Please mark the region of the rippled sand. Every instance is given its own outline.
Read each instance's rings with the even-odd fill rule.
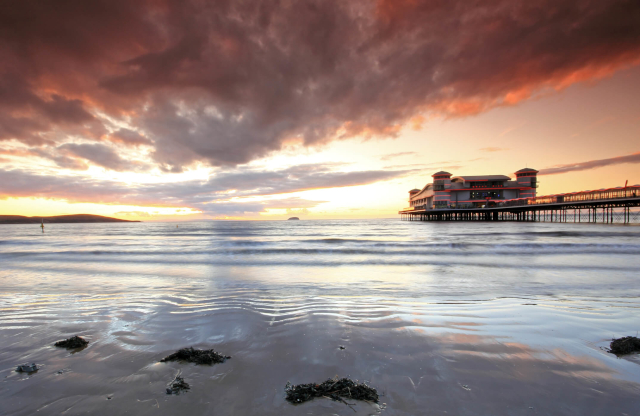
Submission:
[[[391,222],[351,222],[317,225],[301,222],[295,224],[188,225],[171,235],[171,224],[107,225],[76,225],[56,231],[53,225],[44,237],[23,226],[8,227],[0,242],[0,415],[62,414],[153,415],[332,415],[640,415],[640,361],[636,355],[620,359],[604,350],[612,336],[633,335],[640,326],[636,227],[560,225],[561,235],[545,224],[511,225],[500,230],[489,224],[473,224],[474,229]],[[324,380],[337,375],[366,381],[382,394],[380,405],[355,401],[354,411],[341,403],[320,398],[295,407],[284,400],[284,385]],[[213,348],[234,358],[213,366],[157,362],[163,357],[184,346]],[[73,353],[53,346],[54,342],[79,333],[91,342],[86,349]],[[186,394],[167,396],[164,389],[179,371],[192,388]],[[16,365],[29,361],[43,365],[39,371],[30,375],[13,372]],[[307,253],[300,249],[328,250],[332,253]],[[449,236],[439,241],[441,230]]]

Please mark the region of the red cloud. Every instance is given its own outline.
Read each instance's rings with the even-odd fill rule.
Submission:
[[[541,92],[559,90],[577,82],[595,80],[640,62],[640,3],[634,0],[589,1],[495,0],[472,4],[463,0],[339,0],[202,2],[185,0],[131,1],[127,0],[65,1],[48,2],[25,0],[5,2],[0,11],[0,140],[16,139],[32,145],[63,144],[73,137],[92,141],[107,140],[120,146],[153,145],[152,158],[167,171],[177,171],[196,161],[220,166],[245,163],[278,150],[294,138],[306,146],[354,136],[395,136],[403,125],[420,120],[420,114],[460,117],[477,114],[498,106],[512,105]],[[131,127],[124,135],[121,121]]]

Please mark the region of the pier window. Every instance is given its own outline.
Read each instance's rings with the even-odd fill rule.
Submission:
[[[502,192],[500,191],[471,191],[470,194],[470,199],[484,199],[488,198],[493,199],[501,199],[502,197]]]
[[[502,181],[473,181],[475,182],[470,182],[470,187],[473,188],[499,188],[504,187],[504,182]]]

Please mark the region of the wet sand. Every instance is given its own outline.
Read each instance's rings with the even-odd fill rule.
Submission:
[[[92,251],[84,261],[59,260],[39,264],[22,260],[22,252],[10,256],[0,269],[0,415],[126,415],[232,415],[640,415],[640,355],[619,358],[605,351],[611,338],[635,334],[640,322],[634,266],[630,261],[600,279],[592,279],[593,269],[523,269],[516,273],[510,268],[467,269],[467,274],[441,266],[409,266],[271,267],[254,265],[214,266],[103,261],[104,255]],[[380,405],[353,401],[355,412],[342,403],[321,399],[294,406],[285,401],[284,388],[288,380],[294,384],[322,381],[336,376],[366,381],[381,394]],[[208,366],[159,361],[177,349],[189,346],[212,349],[233,357],[224,363]],[[54,342],[78,334],[90,341],[89,347],[75,353],[53,346]],[[186,394],[166,395],[165,389],[178,372],[192,387]],[[43,366],[34,374],[15,373],[15,365],[33,361]]]
[[[356,401],[357,414],[508,415],[634,415],[639,410],[640,362],[637,355],[622,359],[604,351],[606,336],[625,324],[618,319],[629,305],[600,305],[596,302],[551,301],[536,305],[517,299],[431,304],[425,299],[402,303],[381,299],[351,297],[263,298],[258,293],[230,298],[203,298],[196,295],[144,298],[126,293],[110,293],[105,296],[42,296],[15,302],[2,310],[2,381],[0,395],[4,415],[57,414],[195,414],[297,415],[302,414],[352,414],[344,404],[320,398],[296,407],[284,401],[284,384],[320,381],[338,375],[366,381],[380,391],[381,406]],[[165,356],[182,346],[211,347],[234,358],[212,366],[157,362]],[[74,353],[52,346],[55,341],[72,334],[81,334],[91,341],[89,347]],[[176,396],[165,395],[166,384],[179,372],[191,386],[190,392]],[[14,363],[32,361],[44,366],[36,373],[29,375],[12,372]]]

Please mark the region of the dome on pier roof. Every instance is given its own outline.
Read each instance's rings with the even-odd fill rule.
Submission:
[[[410,193],[416,193],[421,191],[418,189],[413,189],[408,192]]]
[[[514,172],[516,173],[520,173],[533,172],[537,173],[540,172],[536,170],[531,168],[524,168]]]
[[[439,171],[432,175],[432,176],[441,175],[451,175],[451,173],[444,171]]]

